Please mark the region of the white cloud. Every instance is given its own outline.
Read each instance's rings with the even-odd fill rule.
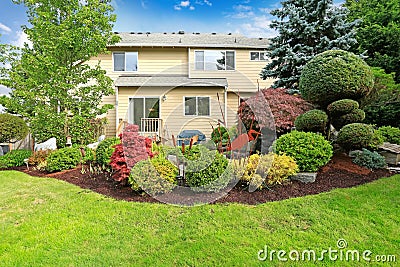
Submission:
[[[253,9],[253,7],[252,6],[248,6],[240,4],[241,5],[236,5],[232,8],[234,8],[234,10],[239,11],[249,11]]]
[[[259,10],[263,13],[268,13],[268,14],[274,9],[268,8],[259,8]]]
[[[16,39],[13,41],[12,42],[13,45],[19,47],[24,47],[24,43],[27,43],[30,47],[32,46],[32,42],[29,40],[27,35],[22,31],[17,31],[16,34]]]
[[[1,32],[2,32],[6,34],[10,33],[12,30],[7,26],[1,23],[0,24],[0,28]]]
[[[143,0],[141,0],[141,5],[143,9],[147,9],[147,1]]]
[[[196,0],[195,4],[200,5],[205,5],[212,6],[212,2],[211,2],[207,0]]]
[[[271,22],[271,21],[267,16],[264,15],[260,16],[256,16],[246,23],[240,24],[235,31],[249,37],[256,37],[271,38],[277,36],[278,34],[275,30],[270,28],[269,26]]]
[[[204,3],[208,5],[208,6],[212,6],[212,3],[210,1],[206,0],[204,0]]]
[[[182,8],[188,8],[190,10],[195,10],[195,7],[191,5],[190,1],[189,0],[187,1],[181,1],[178,5],[177,3],[174,7],[174,9],[180,11],[178,10],[182,10]]]
[[[190,5],[190,1],[181,1],[180,6],[185,7],[191,6]]]

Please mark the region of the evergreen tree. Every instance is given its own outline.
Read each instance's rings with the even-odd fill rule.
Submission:
[[[263,79],[270,78],[279,78],[274,84],[274,87],[298,88],[298,83],[303,66],[316,55],[327,50],[338,49],[347,50],[356,43],[354,27],[359,23],[358,19],[352,22],[347,22],[347,15],[348,11],[346,8],[333,5],[332,0],[288,0],[281,2],[282,8],[271,11],[272,15],[278,18],[271,23],[270,27],[277,30],[279,35],[271,39],[268,51],[268,55],[272,60],[262,71],[260,75]]]
[[[387,74],[395,71],[395,81],[400,84],[400,0],[346,0],[345,6],[350,10],[348,20],[361,19],[362,21],[357,30],[357,39],[359,46],[353,51],[360,53],[366,52],[367,57],[366,62],[372,66],[380,67],[384,69]]]
[[[91,58],[107,51],[107,45],[117,42],[118,38],[111,31],[116,18],[109,0],[50,0],[13,0],[18,4],[24,4],[27,8],[28,20],[31,26],[23,26],[24,31],[32,43],[32,47],[25,46],[21,51],[19,59],[12,62],[10,70],[6,70],[0,83],[12,89],[9,97],[0,97],[0,103],[6,108],[9,113],[17,113],[27,118],[36,141],[43,141],[51,137],[56,137],[59,146],[63,146],[72,124],[75,131],[83,135],[90,131],[90,120],[101,114],[105,113],[111,106],[100,106],[102,97],[113,93],[112,81],[100,67],[98,63],[93,66],[87,63]],[[77,136],[76,139],[90,141],[87,137]]]

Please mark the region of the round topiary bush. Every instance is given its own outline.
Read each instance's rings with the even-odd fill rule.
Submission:
[[[355,109],[349,113],[335,118],[332,118],[332,124],[335,128],[335,129],[339,130],[344,126],[348,124],[355,123],[361,123],[365,118],[365,113],[363,110],[356,108],[358,109]]]
[[[343,98],[356,100],[361,98],[368,94],[372,88],[374,83],[374,78],[370,67],[359,57],[352,53],[340,50],[331,50],[321,53],[315,57],[306,64],[302,71],[299,83],[299,88],[302,95],[305,99],[319,105],[324,108],[329,104],[335,101]]]
[[[111,137],[113,138],[107,138],[99,143],[99,144],[96,150],[96,162],[101,166],[109,166],[110,164],[110,159],[115,149],[114,147],[115,145],[120,143],[120,138],[116,137]]]
[[[327,110],[330,116],[341,116],[349,113],[353,111],[354,110],[359,108],[359,104],[357,101],[349,99],[340,99],[342,100],[338,100],[328,105]]]
[[[352,123],[346,125],[339,131],[337,139],[337,143],[343,148],[348,151],[352,149],[359,149],[369,147],[373,144],[375,136],[375,132],[374,128],[370,125],[361,123]]]
[[[379,128],[378,127],[378,132],[382,135],[385,142],[390,142],[388,143],[396,144],[400,145],[400,129],[395,127],[387,126],[383,126]]]
[[[25,138],[28,133],[28,127],[24,120],[22,118],[8,114],[0,114],[0,143],[6,143],[14,141],[23,140],[21,139]]]
[[[314,133],[308,132],[293,131],[281,136],[276,142],[274,148],[277,153],[283,153],[294,158],[299,167],[300,171],[311,172],[315,172],[321,167],[328,163],[331,158],[333,154],[333,148],[329,141],[326,140],[322,135]]]
[[[324,111],[320,110],[312,110],[302,114],[296,118],[295,123],[296,130],[308,132],[318,132],[322,133],[325,132],[326,126],[328,121],[328,117],[326,113]]]

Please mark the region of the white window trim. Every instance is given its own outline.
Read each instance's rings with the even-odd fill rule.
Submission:
[[[249,60],[252,62],[267,62],[268,60],[268,59],[267,55],[265,55],[266,60],[265,58],[265,60],[261,60],[260,58],[260,54],[262,53],[266,54],[268,52],[266,51],[250,51],[249,54]],[[251,55],[251,53],[258,53],[259,55],[259,59],[257,60],[252,60]]]
[[[232,72],[236,71],[237,65],[236,58],[236,50],[222,50],[224,49],[217,50],[213,50],[207,49],[209,50],[194,50],[193,57],[194,55],[194,71],[202,71],[219,72],[224,72],[224,71],[228,72]],[[226,52],[233,52],[234,54],[234,69],[231,69],[227,70],[226,67],[226,63],[225,65],[225,69],[223,70],[206,70],[205,67],[205,61],[203,57],[203,69],[200,70],[196,69],[196,52],[204,52],[204,58],[205,56],[205,52],[207,51],[221,51],[225,52],[225,56],[226,56]]]
[[[204,117],[208,118],[211,117],[211,97],[209,96],[183,96],[183,116],[186,117]],[[209,101],[209,115],[198,115],[198,99],[199,97],[203,98],[207,97]],[[186,115],[185,108],[186,110],[185,103],[186,102],[185,99],[187,97],[191,97],[196,98],[196,114],[192,115]]]
[[[159,101],[159,115],[158,119],[161,119],[161,97],[157,96],[129,96],[128,99],[128,121],[130,124],[133,119],[132,116],[133,115],[131,109],[131,99],[140,99],[151,98],[158,99]],[[143,105],[143,114],[146,114],[145,105]],[[147,118],[146,116],[145,118]]]
[[[112,68],[113,72],[120,73],[137,73],[139,70],[139,52],[137,51],[113,51],[112,54]],[[115,71],[114,68],[114,53],[136,53],[137,55],[137,70],[135,71]],[[125,70],[126,68],[126,54],[125,56]]]

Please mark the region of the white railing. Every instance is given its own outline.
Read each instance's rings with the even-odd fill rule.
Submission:
[[[156,118],[141,118],[141,123],[139,131],[141,135],[146,136],[152,136],[158,138],[162,137],[161,136],[162,130],[162,119]]]

